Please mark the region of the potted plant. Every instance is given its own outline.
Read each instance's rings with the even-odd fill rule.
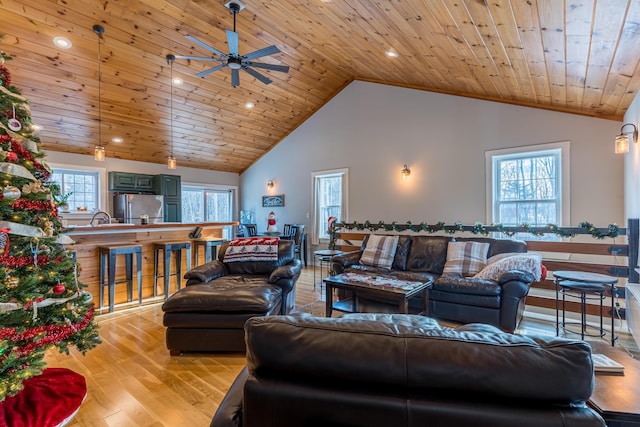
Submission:
[[[58,184],[52,184],[51,187],[51,193],[56,206],[63,212],[69,212],[68,200],[73,193],[74,192],[65,193],[67,194],[62,194],[62,190]]]

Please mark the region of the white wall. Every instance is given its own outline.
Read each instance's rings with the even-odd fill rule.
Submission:
[[[639,192],[640,186],[640,151],[639,144],[631,144],[629,153],[624,155],[625,160],[624,169],[624,185],[625,189],[624,196],[624,210],[626,218],[640,218],[640,196]],[[637,126],[640,124],[640,95],[637,95],[625,114],[624,124],[631,123]],[[625,132],[631,130],[632,126],[626,126]],[[620,128],[623,123],[620,123]],[[619,133],[620,129],[616,131]]]
[[[478,100],[365,82],[356,81],[351,84],[240,176],[241,209],[255,210],[259,230],[265,230],[269,209],[260,207],[263,194],[285,194],[285,208],[274,208],[279,225],[290,222],[311,224],[312,194],[311,171],[349,167],[349,221],[396,221],[464,223],[485,222],[485,150],[566,141],[571,141],[571,202],[570,225],[588,221],[600,226],[624,222],[623,179],[623,157],[614,155],[613,140],[620,127],[618,122],[544,110]],[[406,162],[412,172],[407,182],[402,181],[400,171]],[[266,181],[274,179],[275,188],[267,193]]]

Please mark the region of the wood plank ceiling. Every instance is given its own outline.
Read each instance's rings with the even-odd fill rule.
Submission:
[[[237,17],[240,55],[274,44],[282,51],[259,61],[290,66],[289,74],[259,70],[274,81],[268,86],[242,71],[240,87],[232,88],[229,67],[199,79],[195,74],[217,64],[211,62],[176,59],[172,74],[185,82],[173,87],[173,118],[170,110],[171,86],[166,54],[205,56],[212,54],[184,36],[191,35],[222,51],[228,52],[225,30],[233,28],[233,16],[220,0],[0,0],[0,48],[15,58],[7,64],[15,84],[30,101],[33,121],[45,127],[40,136],[44,149],[91,155],[98,140],[98,124],[108,157],[163,163],[172,150],[179,165],[231,172],[242,172],[354,79],[362,80],[619,120],[640,88],[640,0],[293,0],[245,0],[246,8]],[[101,44],[101,121],[98,108],[98,37],[91,29],[95,23],[106,28]],[[74,45],[65,51],[52,45],[53,36],[66,36]],[[114,135],[125,139],[122,143],[109,142]],[[398,58],[385,57],[385,51],[397,52]],[[253,109],[244,108],[247,101],[256,104]]]

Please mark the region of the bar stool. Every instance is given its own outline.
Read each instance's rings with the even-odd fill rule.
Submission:
[[[157,294],[157,284],[158,278],[163,278],[164,284],[164,298],[167,299],[169,295],[170,285],[170,276],[176,275],[177,289],[181,289],[182,285],[182,250],[186,249],[187,272],[191,269],[191,242],[187,241],[180,241],[178,242],[154,242],[154,298]],[[170,274],[170,262],[172,253],[175,255],[175,274]],[[163,264],[164,274],[158,275],[159,267],[160,252],[164,254],[163,258]]]
[[[116,245],[112,246],[99,246],[100,256],[100,286],[99,307],[103,308],[104,299],[103,292],[103,287],[108,286],[109,300],[109,312],[113,312],[114,308],[115,292],[115,285],[123,282],[116,282],[116,263],[118,255],[125,255],[127,292],[128,292],[128,301],[132,301],[133,283],[133,255],[136,254],[136,271],[137,277],[139,306],[142,302],[142,245]],[[104,281],[105,269],[108,269],[107,282]]]
[[[199,266],[199,248],[202,246],[204,249],[204,263],[211,262],[217,258],[217,247],[223,243],[223,239],[209,238],[200,238],[192,240],[194,249],[194,267]]]

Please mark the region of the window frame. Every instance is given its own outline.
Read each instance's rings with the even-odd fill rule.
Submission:
[[[199,190],[202,192],[204,211],[205,209],[203,220],[202,222],[206,222],[206,192],[227,192],[231,193],[231,209],[229,222],[233,222],[233,219],[239,215],[238,206],[238,186],[229,186],[221,185],[186,182],[181,182],[181,197],[184,190]],[[233,227],[229,226],[230,227],[223,227],[223,238],[230,239],[233,235]],[[184,202],[182,205],[182,212],[183,222],[185,217],[184,206]]]
[[[570,141],[558,142],[510,148],[485,151],[486,189],[486,223],[501,223],[497,209],[498,203],[496,199],[499,172],[496,167],[497,161],[512,158],[535,157],[554,152],[559,151],[559,161],[557,167],[557,178],[560,182],[557,186],[557,196],[558,212],[556,225],[561,226],[565,224],[570,224]]]
[[[78,165],[74,165],[54,163],[49,163],[49,167],[56,173],[60,171],[72,172],[76,171],[84,174],[89,173],[94,173],[97,177],[96,192],[97,190],[96,201],[97,205],[95,211],[80,212],[74,211],[61,213],[62,216],[81,218],[85,217],[90,218],[96,210],[108,211],[107,197],[108,193],[106,176],[107,172],[105,168]]]
[[[317,245],[321,243],[325,243],[329,241],[329,237],[321,236],[320,235],[326,226],[326,224],[319,224],[319,215],[317,202],[318,198],[316,192],[318,180],[322,178],[326,178],[334,176],[342,176],[342,190],[341,221],[348,221],[348,208],[349,168],[339,168],[330,170],[316,171],[312,172],[312,208],[313,213],[312,222],[312,244]]]

